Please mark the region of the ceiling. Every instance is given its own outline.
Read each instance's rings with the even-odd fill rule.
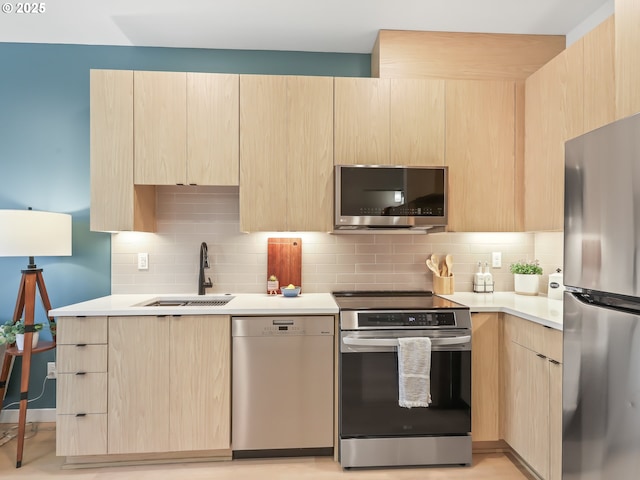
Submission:
[[[151,46],[226,49],[272,50],[360,53],[371,53],[378,29],[566,35],[593,13],[612,0],[288,0],[56,0],[42,3],[46,12],[28,14],[0,13],[0,42]],[[11,0],[1,8],[18,6],[18,2]]]

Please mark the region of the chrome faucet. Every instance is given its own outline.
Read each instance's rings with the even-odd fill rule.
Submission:
[[[198,295],[205,295],[205,288],[211,288],[213,285],[210,277],[205,281],[204,268],[210,268],[209,264],[208,255],[208,248],[206,243],[202,241],[200,248],[199,280],[198,285]]]

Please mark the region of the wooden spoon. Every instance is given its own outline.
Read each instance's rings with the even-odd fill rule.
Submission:
[[[434,254],[432,254],[430,259],[433,265],[435,266],[437,275],[440,276],[441,276],[440,265],[440,260],[438,256]]]
[[[427,260],[426,258],[426,264],[429,269],[437,276],[440,276],[440,273],[437,267],[432,261],[429,257]]]
[[[448,271],[448,275],[446,276],[452,276],[453,274],[452,270],[453,260],[452,255],[448,254],[447,254],[445,258],[445,264]]]

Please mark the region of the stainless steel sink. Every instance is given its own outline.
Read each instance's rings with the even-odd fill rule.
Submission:
[[[186,307],[190,306],[195,307],[206,307],[210,306],[214,307],[219,306],[224,306],[230,302],[235,296],[224,296],[222,297],[214,297],[198,299],[157,299],[137,305],[137,306],[154,307]]]

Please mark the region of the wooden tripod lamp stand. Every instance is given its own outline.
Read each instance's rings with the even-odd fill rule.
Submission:
[[[55,329],[52,328],[52,341],[39,342],[36,347],[32,347],[32,338],[35,331],[35,316],[36,290],[38,290],[50,325],[54,325],[52,318],[47,316],[51,307],[41,268],[36,267],[34,256],[70,256],[72,243],[71,215],[36,211],[29,210],[0,210],[0,257],[29,256],[29,263],[22,273],[16,304],[12,320],[14,324],[24,318],[25,334],[23,350],[18,350],[16,345],[9,346],[5,351],[0,376],[0,411],[6,387],[11,364],[13,357],[22,356],[19,421],[16,469],[21,467],[24,441],[28,400],[28,389],[32,354],[55,349]]]

